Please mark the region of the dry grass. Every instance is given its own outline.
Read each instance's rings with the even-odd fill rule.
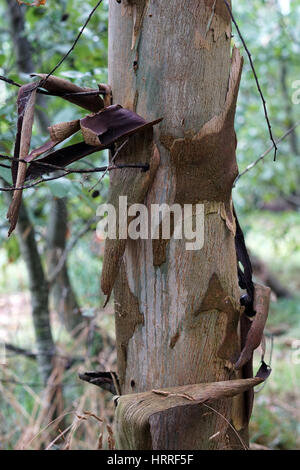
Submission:
[[[52,374],[45,389],[40,386],[37,370],[36,361],[19,356],[8,355],[6,365],[0,368],[0,440],[2,449],[28,450],[55,449],[67,450],[72,449],[92,450],[113,449],[115,445],[112,427],[114,412],[114,406],[111,394],[99,388],[79,380],[78,373],[88,370],[94,369],[110,371],[116,369],[116,354],[112,335],[100,327],[102,319],[106,312],[98,311],[92,328],[102,338],[102,349],[96,356],[90,357],[88,351],[88,345],[91,334],[91,327],[85,327],[75,339],[71,339],[62,329],[55,318],[52,326],[56,333],[58,357],[55,358]],[[7,339],[15,344],[18,337],[17,346],[27,345],[28,338],[16,335],[16,331],[23,331],[30,322],[30,313],[26,299],[21,315],[14,314],[14,323],[5,321],[7,331],[12,331]],[[80,363],[76,362],[71,367],[66,368],[67,361],[65,357],[79,357],[85,358]],[[6,303],[6,315],[8,314],[10,303]],[[16,307],[21,306],[18,300]],[[2,299],[2,306],[5,307]]]

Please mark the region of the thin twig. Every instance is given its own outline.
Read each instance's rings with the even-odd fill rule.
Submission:
[[[267,107],[265,99],[261,89],[257,74],[254,65],[251,54],[242,35],[238,25],[235,19],[230,6],[227,0],[223,0],[229,13],[234,24],[248,56],[250,63],[251,68],[256,82],[257,88],[259,92],[263,105],[265,117],[268,126],[270,138],[273,144],[272,149],[274,148],[274,162],[276,159],[278,149],[272,133],[271,124],[268,115]]]
[[[51,285],[57,277],[65,264],[66,261],[69,253],[71,252],[79,240],[89,231],[91,227],[97,220],[98,219],[94,216],[94,217],[90,218],[78,233],[73,239],[67,246],[61,256],[55,268],[50,274],[48,277],[48,284]]]
[[[226,417],[216,410],[216,409],[205,403],[201,403],[201,404],[215,413],[220,417],[227,423],[234,433],[238,438],[242,445],[244,449],[244,450],[248,450],[248,448],[242,439],[239,434],[234,427]]]
[[[68,52],[64,55],[54,68],[50,71],[44,80],[40,84],[40,86],[46,82],[49,78],[61,65],[67,58],[71,53],[75,47],[79,40],[83,32],[94,14],[102,2],[102,0],[99,0],[94,8],[93,8],[84,24],[80,30],[80,31]]]
[[[84,356],[72,357],[57,353],[52,350],[45,350],[38,352],[27,350],[10,343],[4,343],[5,350],[13,353],[15,354],[9,354],[8,356],[10,357],[16,355],[21,355],[33,360],[36,360],[39,356],[43,356],[56,357],[64,360],[67,361],[68,366],[76,362],[80,362],[84,361]]]
[[[5,168],[11,169],[11,166],[10,165],[2,164],[0,162],[0,167]]]
[[[66,97],[79,96],[92,96],[101,94],[102,95],[106,95],[106,91],[104,90],[97,89],[93,89],[89,91],[77,92],[61,92],[63,93],[56,92],[52,92],[45,90],[41,88],[37,88],[37,93],[42,94],[48,96],[62,97],[62,98]],[[8,78],[1,75],[0,76],[0,80],[1,80],[8,84],[13,85],[20,88],[22,85]]]
[[[236,185],[239,179],[253,168],[262,160],[273,150],[274,146],[272,144],[259,158],[247,166],[246,168],[243,172],[239,174],[234,183],[234,187]],[[300,121],[297,121],[294,126],[287,130],[287,132],[283,135],[276,141],[276,145],[277,145],[281,142],[287,137],[300,125]]]
[[[130,139],[126,139],[117,149],[114,154],[111,161],[111,164],[113,164],[116,158],[119,154],[122,149],[128,144],[129,140]],[[99,184],[100,184],[103,179],[109,170],[107,169],[103,174],[99,180],[89,189],[89,193],[90,192]],[[107,168],[109,168],[108,166]]]
[[[0,76],[0,80],[12,85],[19,87],[20,87],[22,86],[18,83],[1,75]]]
[[[113,165],[106,167],[100,167],[92,169],[72,169],[68,170],[59,166],[55,169],[65,172],[62,174],[47,178],[41,178],[37,181],[33,183],[26,185],[17,187],[15,186],[4,187],[0,187],[0,191],[7,192],[12,191],[16,191],[14,190],[20,191],[38,186],[42,183],[59,179],[64,177],[70,174],[89,174],[99,172],[104,172],[103,176],[109,171],[127,168],[137,168],[146,171],[149,169],[149,165],[145,164],[123,164],[119,165]]]

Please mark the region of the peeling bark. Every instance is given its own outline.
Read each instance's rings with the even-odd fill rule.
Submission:
[[[162,390],[154,390],[144,393],[125,395],[118,398],[116,416],[118,434],[117,435],[117,443],[119,448],[127,448],[139,450],[191,450],[196,448],[202,432],[196,424],[199,419],[209,419],[213,413],[214,402],[221,399],[237,396],[263,382],[260,377],[251,379],[181,386]],[[218,434],[226,441],[224,448],[230,448],[230,441],[236,441],[237,437],[226,421],[220,418]],[[179,416],[182,422],[174,430],[174,423],[177,424]],[[203,404],[210,403],[210,409]]]
[[[122,266],[115,285],[116,325],[118,356],[118,372],[122,394],[128,394],[185,385],[243,379],[243,372],[234,370],[233,364],[240,352],[239,323],[241,314],[235,252],[235,224],[231,196],[232,184],[237,174],[235,150],[234,116],[243,60],[235,48],[230,59],[230,18],[222,3],[211,0],[198,0],[193,2],[149,0],[140,30],[138,48],[132,49],[132,31],[135,21],[131,9],[124,9],[114,1],[110,1],[109,42],[109,82],[113,89],[114,102],[135,111],[149,121],[163,115],[163,121],[154,130],[154,143],[160,152],[160,164],[143,200],[149,209],[152,203],[203,204],[205,214],[204,247],[197,251],[185,251],[185,240],[175,240],[171,233],[170,240],[127,240],[125,249],[117,254]],[[155,443],[159,441],[161,428],[168,429],[164,437],[167,448],[177,449],[182,448],[175,436],[179,429],[184,428],[184,445],[190,449],[235,449],[244,447],[235,433],[227,432],[228,424],[218,415],[192,407],[188,413],[179,407],[175,412],[152,423],[159,427]],[[248,426],[244,394],[240,393],[234,397],[220,398],[214,402],[214,409],[232,423],[239,436],[247,443]],[[136,442],[129,437],[137,431],[124,422],[120,424],[127,438],[119,441],[119,449],[136,448]],[[122,347],[125,324],[120,325],[118,311],[127,312],[126,356]],[[197,47],[193,40],[198,34],[205,39],[207,47]],[[131,161],[141,161],[142,152],[137,147],[131,154]],[[148,441],[137,448],[153,448],[153,441]],[[216,439],[209,439],[221,430]],[[115,175],[111,175],[113,188]]]

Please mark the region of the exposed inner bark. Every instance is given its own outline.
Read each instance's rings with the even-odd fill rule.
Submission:
[[[122,7],[114,1],[110,1],[109,46],[109,79],[115,102],[134,110],[149,121],[163,115],[163,122],[155,129],[154,141],[159,149],[160,161],[153,183],[148,188],[145,202],[149,210],[152,203],[204,204],[204,247],[197,251],[186,251],[185,240],[175,240],[171,233],[171,240],[129,240],[125,243],[122,265],[115,286],[117,342],[119,358],[118,369],[122,394],[127,394],[183,385],[239,379],[243,378],[243,372],[234,370],[234,362],[241,351],[238,327],[241,314],[234,242],[235,228],[231,197],[232,184],[237,174],[235,151],[234,115],[243,61],[235,48],[230,61],[230,18],[222,2],[204,0],[184,2],[177,0],[170,2],[148,0],[139,3],[145,7],[138,23],[136,1],[125,2]],[[197,407],[185,417],[184,410],[168,411],[166,419],[154,424],[169,429],[169,449],[224,449],[243,448],[241,440],[227,429],[229,420],[242,440],[247,443],[247,420],[244,395],[240,393],[232,398],[218,398],[214,404],[216,412],[200,411]],[[128,441],[119,443],[120,448],[134,448],[134,442],[130,438],[135,429],[126,426],[126,416],[118,412],[117,435],[125,424]],[[183,441],[175,434],[184,421],[186,435]],[[137,150],[129,157],[136,162],[141,160],[141,152]],[[128,323],[119,321],[118,312],[126,312]],[[126,338],[126,356],[122,350],[122,341]],[[156,439],[158,449],[165,444]],[[210,439],[216,432],[218,437]]]

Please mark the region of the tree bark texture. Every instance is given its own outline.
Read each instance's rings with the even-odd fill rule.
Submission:
[[[122,394],[145,392],[155,389],[229,380],[242,378],[241,373],[234,370],[233,365],[240,352],[239,326],[240,308],[235,247],[235,221],[232,211],[231,189],[238,171],[235,157],[236,139],[234,128],[234,116],[243,60],[236,48],[231,54],[231,20],[224,4],[213,0],[138,0],[117,2],[110,0],[109,29],[109,83],[112,87],[113,101],[133,110],[149,121],[163,117],[161,124],[155,128],[152,143],[145,145],[145,136],[134,138],[118,160],[144,161],[147,151],[154,176],[148,180],[146,197],[140,192],[148,208],[154,203],[204,204],[205,220],[204,247],[197,251],[186,251],[185,240],[129,240],[125,243],[107,241],[102,276],[102,288],[106,294],[114,283],[118,369]],[[180,407],[162,415],[156,424],[159,428],[159,439],[150,438],[141,445],[119,437],[126,434],[120,415],[116,423],[119,448],[132,448],[136,445],[159,449],[243,449],[240,438],[247,443],[247,423],[243,393],[233,398],[218,399],[214,404],[215,412],[193,404],[188,409]],[[111,187],[122,187],[122,174],[111,175]],[[108,282],[108,274],[117,272],[117,276]]]

